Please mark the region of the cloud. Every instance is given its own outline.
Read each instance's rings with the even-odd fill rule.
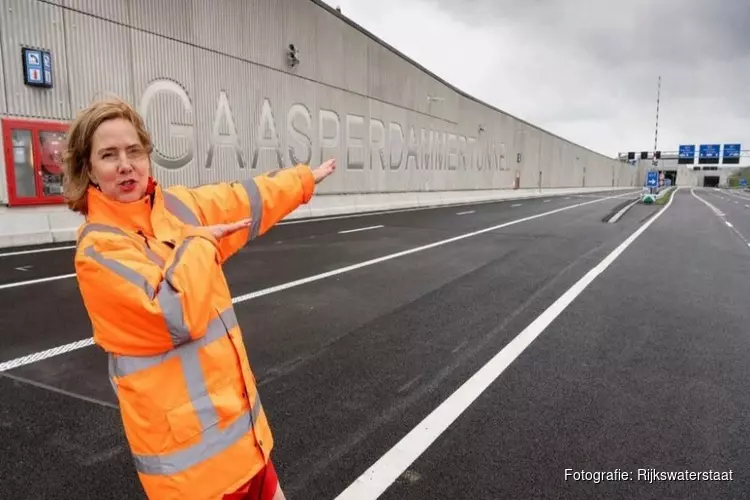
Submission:
[[[612,157],[620,151],[652,149],[656,108],[657,78],[662,75],[659,149],[675,151],[679,144],[740,142],[750,151],[750,22],[750,10],[744,0],[474,0],[328,0],[332,6],[340,5],[345,15],[457,87],[505,111],[573,141]]]

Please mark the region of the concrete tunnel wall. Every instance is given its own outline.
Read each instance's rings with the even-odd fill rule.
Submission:
[[[719,183],[723,186],[727,185],[729,177],[738,171],[738,167],[734,166],[690,164],[679,164],[677,159],[673,158],[666,159],[662,158],[657,163],[656,169],[660,171],[675,171],[677,174],[677,187],[704,187],[704,177],[719,177]],[[645,186],[647,181],[648,172],[653,168],[651,159],[638,159],[636,164],[637,172],[637,186]],[[707,167],[718,167],[717,170],[702,170]],[[694,170],[697,166],[700,170]]]
[[[404,201],[407,193],[435,194],[432,198],[450,202],[447,192],[473,193],[512,189],[517,176],[522,189],[621,187],[635,186],[638,169],[570,142],[476,100],[444,82],[321,3],[311,0],[256,0],[215,2],[210,0],[123,0],[118,2],[7,0],[0,27],[3,51],[0,112],[5,117],[68,121],[93,99],[114,92],[137,106],[153,135],[155,175],[164,185],[194,185],[246,178],[299,162],[317,164],[327,157],[337,157],[340,170],[317,189],[320,194],[358,196],[356,204],[367,206],[361,195],[390,194],[369,205],[373,208],[388,208]],[[20,51],[23,45],[52,51],[55,85],[50,90],[25,86]],[[73,226],[71,216],[58,207],[46,210],[49,225]],[[287,47],[291,42],[298,48],[299,63],[293,67],[287,65]],[[7,203],[7,185],[0,188],[0,203]]]

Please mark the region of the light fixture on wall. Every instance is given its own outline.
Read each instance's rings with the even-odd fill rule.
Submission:
[[[297,66],[300,62],[299,57],[299,52],[294,44],[289,44],[287,51],[287,64],[293,68]]]

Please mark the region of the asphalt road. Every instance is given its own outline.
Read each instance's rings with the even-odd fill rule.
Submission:
[[[750,371],[747,340],[750,249],[742,238],[744,204],[728,202],[719,215],[696,196],[720,207],[717,191],[680,189],[669,208],[637,205],[615,224],[601,222],[622,206],[628,197],[605,199],[610,193],[581,197],[552,197],[281,225],[242,251],[224,268],[237,302],[236,310],[276,439],[275,463],[288,498],[335,498],[590,271],[648,221],[659,215],[508,367],[388,487],[381,498],[740,498],[748,488],[748,439],[743,439],[750,408],[743,386]],[[114,397],[106,377],[105,355],[91,345],[0,372],[0,498],[143,498],[124,439]],[[0,367],[6,362],[90,337],[90,327],[73,278],[0,288]],[[618,469],[637,474],[637,469],[733,471],[733,481],[600,482],[565,480],[565,471]],[[0,257],[1,283],[8,284],[72,273],[71,250]],[[367,261],[412,250],[406,254],[373,263]],[[274,292],[268,288],[291,283],[287,288]],[[293,281],[316,276],[304,285]]]

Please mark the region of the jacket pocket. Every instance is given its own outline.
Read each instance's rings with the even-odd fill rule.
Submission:
[[[167,413],[167,417],[172,435],[176,443],[183,444],[193,440],[208,430],[216,426],[220,420],[216,409],[210,396],[207,394],[192,401],[190,401],[171,410]]]

